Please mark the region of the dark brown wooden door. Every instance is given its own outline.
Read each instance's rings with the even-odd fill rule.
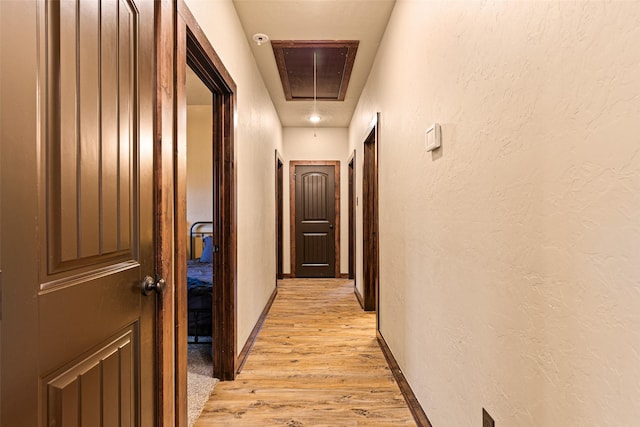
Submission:
[[[296,277],[335,277],[335,208],[335,193],[336,189],[335,176],[335,165],[295,165],[295,226],[296,234],[295,238],[296,264],[295,273]]]
[[[153,152],[154,76],[153,69],[154,3],[128,0],[75,0],[31,2],[2,2],[1,24],[2,32],[2,152],[1,161],[3,305],[1,371],[1,426],[154,426],[156,415],[155,320],[156,295],[142,296],[140,285],[146,275],[154,276],[154,203]]]
[[[276,195],[275,199],[276,207],[276,279],[279,280],[283,279],[283,198],[284,174],[284,163],[277,149],[275,154],[276,182],[275,184],[276,188]]]
[[[356,204],[356,187],[355,189],[356,175],[355,167],[356,161],[356,152],[355,149],[348,163],[348,206],[348,233],[349,237],[348,270],[348,277],[355,281],[356,277],[356,267],[355,263],[356,257],[356,234],[355,215],[357,207]]]
[[[377,147],[377,127],[374,127],[364,143],[363,184],[363,269],[364,309],[367,311],[373,311],[377,310],[377,304],[379,280],[378,239],[378,170]]]

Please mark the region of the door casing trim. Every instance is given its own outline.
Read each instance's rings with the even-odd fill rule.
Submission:
[[[213,155],[214,215],[213,219],[214,243],[218,248],[214,257],[214,275],[217,284],[213,288],[213,375],[223,381],[235,379],[238,367],[237,346],[237,239],[235,145],[236,84],[183,0],[177,0],[176,52],[175,65],[176,81],[176,114],[174,120],[176,124],[176,151],[174,155],[176,183],[175,198],[175,245],[176,269],[175,273],[176,291],[176,367],[175,378],[176,384],[175,403],[177,407],[175,425],[186,426],[187,420],[186,406],[187,394],[187,319],[186,256],[187,245],[186,218],[186,92],[185,88],[186,66],[190,67],[213,93]]]
[[[340,161],[318,160],[290,160],[289,190],[290,208],[290,216],[289,220],[290,226],[290,261],[291,269],[290,277],[295,279],[296,275],[295,236],[296,238],[295,229],[295,170],[296,166],[334,166],[335,194],[335,214],[334,225],[335,265],[334,278],[340,278]]]
[[[173,242],[174,220],[173,202],[175,183],[173,169],[173,162],[175,122],[174,123],[175,107],[174,68],[175,54],[173,47],[175,42],[175,8],[169,1],[154,2],[155,18],[154,33],[155,65],[155,78],[154,145],[155,241],[156,245],[155,256],[156,276],[164,278],[168,285],[163,295],[157,298],[156,331],[157,391],[156,400],[157,426],[171,426],[176,414],[175,403],[172,398],[176,392],[176,383],[173,379],[177,361],[173,350],[176,334],[172,326],[175,322],[175,295],[176,283],[173,276],[175,264],[172,254],[174,250]]]

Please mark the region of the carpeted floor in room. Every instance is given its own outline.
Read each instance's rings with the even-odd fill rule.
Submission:
[[[218,380],[212,377],[212,368],[211,343],[207,344],[189,344],[188,347],[188,413],[188,423],[189,427],[193,426],[200,415],[205,404],[213,391]]]

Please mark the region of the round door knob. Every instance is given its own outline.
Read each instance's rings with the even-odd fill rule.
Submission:
[[[161,278],[156,281],[151,276],[146,276],[143,281],[141,286],[143,294],[147,296],[153,294],[151,293],[163,294],[166,287],[166,283],[164,279]]]

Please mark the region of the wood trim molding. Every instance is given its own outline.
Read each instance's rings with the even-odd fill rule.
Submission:
[[[238,361],[237,364],[238,368],[237,373],[240,373],[252,348],[263,325],[273,304],[277,295],[278,288],[276,287],[273,292],[266,304],[263,310],[238,357]]]
[[[156,331],[157,342],[156,346],[159,376],[157,380],[157,426],[171,426],[175,424],[176,411],[175,402],[176,390],[175,371],[177,366],[174,347],[176,338],[175,327],[175,299],[174,290],[178,284],[173,280],[174,274],[173,254],[175,249],[173,243],[174,231],[174,141],[173,137],[175,129],[174,70],[175,52],[175,11],[173,3],[168,0],[155,2],[155,30],[154,38],[156,69],[155,84],[156,90],[154,140],[155,183],[156,219],[156,249],[155,254],[156,276],[165,278],[167,286],[162,298],[158,298],[158,307]]]
[[[293,278],[292,274],[288,273],[283,273],[283,279],[289,279]]]
[[[406,402],[408,407],[412,414],[418,427],[432,427],[432,426],[427,416],[410,386],[403,374],[397,362],[380,331],[377,331],[377,340],[392,373]]]
[[[354,285],[354,293],[362,309],[364,310],[364,300],[360,292],[356,286],[355,287],[355,282]]]
[[[335,203],[334,237],[335,251],[335,269],[334,278],[340,278],[340,161],[323,161],[301,160],[294,160],[290,162],[289,190],[290,198],[290,216],[289,220],[290,226],[290,265],[291,270],[290,277],[296,278],[296,260],[295,209],[295,166],[301,166],[315,165],[324,166],[334,166],[334,175],[335,187],[334,191]]]
[[[183,237],[187,232],[187,211],[186,207],[187,197],[187,158],[186,154],[187,146],[187,127],[186,114],[178,114],[182,105],[186,105],[186,66],[176,66],[176,124],[175,183],[175,239],[174,256],[175,260],[174,279],[176,283],[175,294],[175,329],[176,337],[175,352],[176,356],[175,393],[175,427],[186,427],[188,422],[188,389],[187,374],[188,366],[187,345],[188,325],[187,302],[188,297],[186,284],[187,270],[187,245]],[[186,46],[186,27],[179,17],[176,26],[176,46]],[[176,64],[186,64],[186,49],[176,48],[175,57]]]

